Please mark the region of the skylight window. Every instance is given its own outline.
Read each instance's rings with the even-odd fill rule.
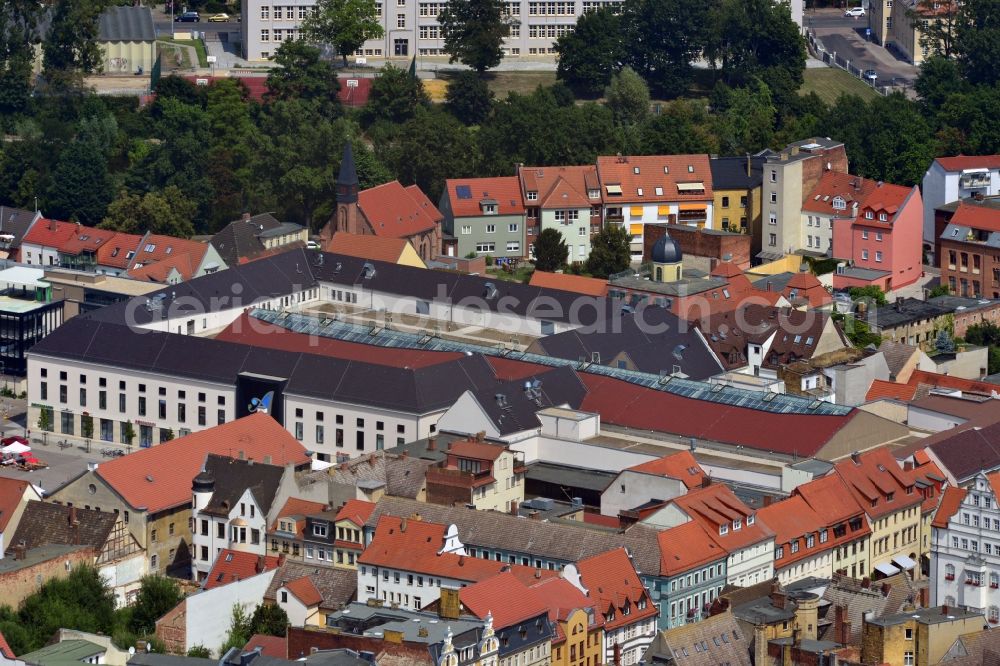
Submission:
[[[144,249],[145,252],[151,252],[155,250],[155,244],[147,244]]]

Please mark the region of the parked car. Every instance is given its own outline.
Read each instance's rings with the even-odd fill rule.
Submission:
[[[846,10],[844,16],[847,17],[864,17],[866,14],[864,7],[853,7]]]
[[[219,13],[213,15],[208,18],[208,22],[228,22],[232,19],[228,14],[224,13]]]
[[[175,22],[200,22],[200,16],[198,12],[188,11],[190,12],[185,12],[175,17]]]
[[[878,76],[876,71],[872,69],[868,69],[863,72],[863,78],[870,83],[874,83],[877,80]]]

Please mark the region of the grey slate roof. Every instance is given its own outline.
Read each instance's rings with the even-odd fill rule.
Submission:
[[[57,545],[90,546],[99,553],[107,541],[117,520],[116,514],[38,501],[30,501],[26,505],[16,532],[7,544],[8,553],[14,545],[23,541],[29,550],[40,546]],[[77,526],[73,527],[71,520],[75,510]]]
[[[948,308],[913,298],[905,298],[878,308],[874,312],[869,311],[868,322],[879,329],[892,328],[923,320],[935,318],[951,312]]]
[[[250,489],[263,514],[268,515],[279,487],[284,471],[284,467],[213,454],[209,454],[203,468],[213,476],[215,489],[210,500],[203,510],[209,514],[227,516],[247,489]]]
[[[965,242],[970,231],[974,231],[972,227],[956,224],[950,221],[941,234],[940,239],[961,242]],[[982,244],[989,247],[995,248],[1000,247],[1000,232],[994,231],[990,231],[986,236],[985,240]]]
[[[891,377],[896,377],[910,359],[919,350],[915,347],[907,344],[886,339],[882,341],[878,349],[883,355],[889,370]]]
[[[266,251],[265,245],[258,239],[284,233],[296,233],[304,228],[300,225],[279,222],[271,213],[262,213],[246,219],[241,219],[231,222],[210,238],[210,243],[229,267],[239,264],[240,259],[254,259]]]
[[[993,470],[1000,467],[1000,422],[978,428],[970,428],[939,440],[930,445],[936,457],[945,468],[959,483],[974,476],[981,470]]]
[[[502,436],[539,427],[540,423],[535,412],[546,407],[566,405],[573,408],[578,408],[586,395],[587,389],[575,371],[566,365],[533,376],[504,383],[495,387],[491,387],[475,392],[474,396]],[[536,392],[529,395],[524,387],[525,383],[537,380],[540,384]],[[503,396],[501,405],[499,395]]]
[[[424,485],[426,470],[433,462],[413,456],[404,457],[387,452],[383,455],[370,454],[323,470],[313,471],[298,476],[298,482],[301,487],[312,483],[325,482],[353,487],[361,483],[372,481],[386,483],[386,493],[398,497],[416,499]]]
[[[481,355],[467,356],[440,364],[414,369],[392,367],[316,355],[259,348],[192,336],[150,331],[138,333],[124,325],[99,321],[85,316],[76,316],[33,347],[32,353],[99,363],[127,370],[139,370],[171,376],[205,380],[232,385],[241,372],[287,378],[285,394],[310,396],[415,413],[427,413],[449,407],[466,390],[480,390],[497,384],[492,368]],[[115,340],[116,344],[108,345],[107,340]]]
[[[9,234],[15,237],[10,246],[11,249],[19,247],[23,238],[30,229],[37,216],[36,212],[4,206],[0,206],[0,234]]]
[[[594,332],[572,330],[542,338],[534,344],[548,355],[569,360],[590,359],[594,353],[599,353],[601,364],[610,364],[615,357],[625,353],[638,370],[651,373],[671,372],[674,365],[679,365],[683,373],[693,380],[703,380],[724,370],[715,355],[693,328],[665,309],[654,306],[640,307],[634,314],[608,320]],[[680,346],[684,347],[679,358],[673,354]]]
[[[850,645],[860,645],[864,614],[871,610],[876,618],[898,613],[907,601],[916,596],[916,591],[906,573],[900,573],[872,583],[867,589],[863,585],[863,581],[836,574],[822,595],[822,599],[829,603],[825,617],[831,623],[827,625],[827,634],[818,638],[833,640],[833,623],[835,616],[835,607],[839,605],[844,607],[851,624]],[[883,593],[883,585],[888,585],[888,594]]]
[[[156,35],[151,9],[145,6],[117,6],[109,8],[102,13],[99,20],[98,40],[102,42],[148,42],[155,41]]]
[[[278,588],[286,584],[304,577],[308,577],[322,597],[321,608],[325,610],[338,610],[351,603],[357,588],[357,570],[310,565],[299,562],[287,561],[278,568],[264,596],[264,600],[275,600]]]
[[[154,653],[136,652],[127,662],[128,666],[218,666],[218,660]]]
[[[712,177],[712,185],[714,190],[737,190],[752,189],[760,186],[763,180],[763,166],[765,159],[761,156],[753,156],[749,157],[718,157],[710,159],[710,166]],[[731,208],[738,209],[739,201],[730,202]]]
[[[523,519],[505,513],[480,511],[465,508],[430,504],[394,497],[382,497],[365,526],[374,530],[381,515],[409,517],[419,514],[423,520],[444,525],[456,524],[461,542],[467,545],[522,553],[564,562],[573,562],[623,546],[627,547],[632,554],[637,569],[644,575],[656,576],[660,573],[661,555],[656,530],[640,524],[634,525],[623,533],[600,531],[577,525]]]

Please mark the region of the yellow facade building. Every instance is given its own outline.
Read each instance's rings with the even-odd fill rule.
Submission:
[[[905,611],[899,614],[865,621],[863,625],[861,663],[868,664],[889,664],[893,666],[931,666],[939,663],[944,655],[959,637],[965,634],[982,630],[984,619],[981,614],[947,606],[937,606],[930,608]]]

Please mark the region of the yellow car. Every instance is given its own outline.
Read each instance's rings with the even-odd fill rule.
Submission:
[[[220,13],[211,16],[207,19],[209,23],[210,22],[230,22],[230,16],[225,13]]]

